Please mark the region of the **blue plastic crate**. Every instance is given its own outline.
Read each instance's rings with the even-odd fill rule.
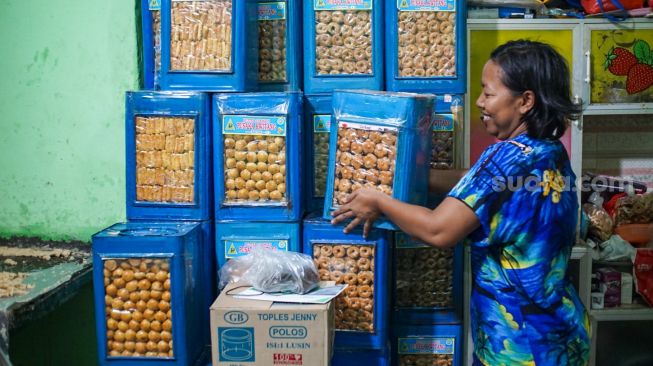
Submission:
[[[328,167],[329,141],[330,128],[332,111],[331,94],[305,96],[304,103],[304,118],[305,130],[304,149],[306,158],[304,171],[305,175],[304,181],[305,185],[304,191],[306,199],[307,212],[321,212],[323,209]]]
[[[321,280],[331,280],[349,285],[344,294],[336,299],[335,348],[358,348],[383,349],[389,338],[390,306],[390,251],[392,247],[392,231],[373,229],[366,239],[362,237],[362,232],[358,230],[344,235],[342,226],[336,226],[318,217],[312,216],[304,220],[303,229],[303,252],[313,257],[319,272]]]
[[[441,324],[418,326],[407,326],[402,323],[398,323],[393,326],[394,333],[393,338],[393,365],[438,365],[442,364],[456,366],[461,366],[465,357],[463,353],[463,345],[464,341],[462,328],[462,324],[452,325],[441,325]]]
[[[396,91],[427,92],[465,94],[466,88],[466,2],[462,0],[448,0],[437,2],[437,5],[424,5],[424,1],[404,0],[386,0],[386,26],[388,33],[386,39],[386,90]]]
[[[302,62],[302,4],[300,0],[289,0],[281,1],[259,0],[258,9],[258,37],[259,41],[258,76],[259,90],[266,91],[300,91],[302,87],[302,73],[303,69]]]
[[[207,332],[198,331],[208,324],[208,311],[201,311],[205,304],[203,297],[207,290],[202,266],[201,235],[201,224],[188,222],[132,222],[116,224],[94,235],[92,239],[93,263],[93,273],[99,365],[190,365],[200,357],[203,347],[208,343]]]
[[[431,136],[434,96],[430,94],[418,94],[360,91],[336,91],[333,95],[333,116],[330,135],[329,167],[324,212],[324,218],[330,218],[332,212],[348,194],[362,187],[373,187],[401,201],[422,205],[426,204],[431,146]],[[397,228],[383,217],[375,222],[376,227],[391,229]]]
[[[160,35],[161,28],[160,4],[160,0],[141,0],[140,3],[141,16],[142,58],[143,82],[144,89],[154,90],[158,84],[158,73],[160,69]]]
[[[279,93],[264,93],[236,94],[215,94],[213,98],[215,198],[216,219],[223,220],[268,221],[299,221],[302,217],[304,205],[301,186],[303,154],[302,149],[302,96],[300,92]]]
[[[384,52],[383,0],[362,0],[355,3],[336,0],[311,0],[304,3],[304,90],[306,94],[327,93],[339,88],[383,90],[384,85]]]
[[[150,219],[205,220],[212,218],[212,185],[209,98],[207,94],[194,92],[158,92],[136,91],[126,93],[125,131],[126,141],[126,194],[128,219]]]
[[[258,42],[257,17],[257,0],[217,0],[195,1],[161,0],[161,20],[162,24],[161,53],[161,90],[191,90],[229,92],[240,92],[256,90],[257,86]]]
[[[334,366],[359,366],[363,365],[368,366],[391,366],[391,352],[387,349],[366,349],[362,348],[360,349],[335,349],[332,357],[331,364]]]
[[[248,222],[216,221],[216,251],[218,268],[225,264],[229,259],[239,257],[247,254],[255,247],[259,246],[276,250],[280,250],[296,252],[301,252],[301,224],[298,222],[281,222],[277,223],[269,222]]]
[[[394,284],[393,288],[394,308],[395,312],[393,316],[397,324],[417,324],[458,323],[462,322],[463,308],[463,245],[458,245],[452,248],[435,248],[419,242],[413,239],[403,232],[395,232],[395,246],[393,259]]]

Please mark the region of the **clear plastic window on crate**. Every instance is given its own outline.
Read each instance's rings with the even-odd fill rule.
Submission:
[[[324,197],[326,190],[326,185],[328,169],[329,138],[330,115],[313,115],[313,135],[314,151],[313,155],[314,163],[314,193],[315,197]]]
[[[418,365],[441,366],[453,366],[454,356],[453,354],[398,354],[398,366],[413,366]]]
[[[107,333],[106,337],[108,357],[138,357],[169,358],[174,357],[173,328],[171,301],[170,264],[168,258],[112,258],[103,260],[103,268]]]
[[[397,29],[398,38],[397,42],[398,52],[398,77],[420,78],[449,77],[455,76],[456,70],[456,60],[455,53],[456,41],[455,33],[456,11],[436,11],[432,10],[416,11],[410,8],[399,8]]]
[[[440,248],[420,247],[418,248],[405,248],[397,249],[396,298],[397,305],[401,307],[430,307],[447,308],[453,306],[453,248]]]
[[[335,307],[335,326],[337,330],[359,331],[366,332],[374,332],[374,294],[375,288],[374,277],[375,248],[371,245],[354,245],[326,243],[315,243],[313,247],[313,259],[318,269],[320,280],[325,281],[334,281],[338,284],[349,284],[343,293],[336,298]]]
[[[315,10],[315,42],[316,46],[315,55],[316,70],[318,75],[370,75],[374,73],[372,59],[372,10],[370,1],[369,8],[349,9],[330,8],[326,6]]]
[[[286,2],[266,2],[258,4],[258,38],[259,36],[258,80],[263,83],[270,82],[287,82],[287,63],[286,59],[287,51],[286,45],[287,31]]]
[[[285,136],[277,136],[234,134],[224,134],[225,190],[224,204],[245,204],[249,205],[283,203],[287,202],[286,187],[286,141]]]
[[[136,201],[179,203],[193,203],[195,199],[194,195],[195,181],[195,118],[167,116],[135,116],[136,172]]]
[[[232,0],[198,0],[194,1],[182,0],[172,0],[170,42],[170,69],[176,71],[209,71],[228,72],[232,70]]]
[[[333,201],[334,206],[340,205],[349,194],[363,187],[373,188],[392,196],[396,159],[397,128],[346,122],[341,120],[338,124],[338,130]]]

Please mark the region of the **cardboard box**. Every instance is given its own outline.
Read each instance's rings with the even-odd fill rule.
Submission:
[[[604,295],[604,307],[617,307],[621,305],[621,272],[609,267],[604,267],[597,270],[601,291]]]
[[[210,312],[211,322],[212,366],[265,366],[284,365],[329,366],[332,356],[334,333],[334,306],[332,301],[327,304],[300,304],[282,303],[234,298],[233,294],[239,292],[235,284],[226,287],[211,306]]]

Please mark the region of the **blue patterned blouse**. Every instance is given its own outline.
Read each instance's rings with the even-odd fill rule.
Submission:
[[[496,143],[485,150],[479,160],[449,194],[467,204],[477,216],[482,225],[470,235],[472,276],[471,316],[475,363],[486,365],[584,365],[588,363],[590,350],[589,319],[580,299],[565,275],[575,236],[578,206],[576,193],[573,188],[575,179],[566,151],[559,141],[533,139],[524,134],[510,140]]]

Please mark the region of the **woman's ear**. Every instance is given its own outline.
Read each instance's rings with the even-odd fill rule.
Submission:
[[[534,92],[530,90],[527,90],[522,93],[521,97],[523,102],[522,106],[520,108],[520,112],[524,115],[527,113],[534,107],[535,103],[535,96]]]

